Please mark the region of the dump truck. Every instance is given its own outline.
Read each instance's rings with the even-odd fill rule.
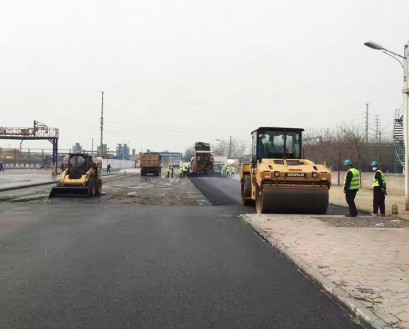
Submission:
[[[160,153],[154,152],[146,152],[148,153],[143,153],[140,158],[140,160],[141,176],[145,176],[150,173],[158,177],[161,173],[161,157]]]
[[[261,127],[252,132],[252,148],[251,161],[242,164],[240,173],[241,191],[241,200],[243,205],[250,206],[255,204],[257,213],[279,212],[286,213],[302,213],[325,214],[329,203],[329,190],[331,186],[331,173],[325,164],[318,164],[306,159],[302,159],[302,133],[305,129],[299,128]]]
[[[202,142],[196,142],[195,145],[195,150],[194,154],[191,159],[191,163],[189,175],[203,174],[205,175],[210,174],[214,173],[213,163],[214,165],[213,153],[210,149],[210,144]]]
[[[102,158],[93,156],[85,153],[76,153],[74,154],[69,154],[67,168],[62,172],[60,180],[57,182],[57,186],[53,187],[49,195],[50,198],[59,197],[89,197],[101,195],[102,187],[101,171],[102,169]]]

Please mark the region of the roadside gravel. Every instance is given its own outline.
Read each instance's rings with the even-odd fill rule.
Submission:
[[[405,228],[409,227],[409,221],[402,219],[391,217],[382,217],[362,216],[354,218],[343,217],[337,216],[328,217],[324,216],[318,216],[312,218],[318,219],[330,226],[341,227],[363,227],[386,228]]]
[[[137,184],[139,185],[124,187],[114,187],[107,185],[104,188],[104,197],[109,203],[132,204],[155,205],[193,205],[197,206],[210,205],[210,203],[196,188],[190,181],[188,178],[168,178],[146,177],[144,182]]]

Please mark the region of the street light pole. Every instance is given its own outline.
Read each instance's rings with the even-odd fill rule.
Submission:
[[[409,78],[408,74],[409,64],[409,42],[405,44],[404,49],[404,57],[398,54],[389,50],[374,42],[368,41],[363,44],[375,50],[382,50],[386,54],[392,57],[400,63],[403,68],[404,72],[404,85],[402,93],[403,93],[403,123],[404,145],[405,150],[404,159],[405,199],[405,210],[408,211],[409,209],[409,176],[408,172],[409,158],[409,149],[408,145],[409,139],[408,125],[409,113],[409,104],[408,100],[409,94]],[[402,62],[396,57],[402,58],[403,62]]]
[[[404,48],[404,70],[405,74],[404,77],[405,83],[404,81],[403,98],[403,127],[404,131],[405,161],[405,210],[409,210],[409,173],[408,175],[409,167],[409,126],[408,122],[409,118],[409,99],[408,101],[409,93],[409,76],[408,72],[409,66],[409,41]]]

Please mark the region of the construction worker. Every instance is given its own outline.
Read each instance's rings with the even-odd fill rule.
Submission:
[[[227,177],[231,177],[232,170],[231,166],[227,166],[226,171]]]
[[[380,216],[385,217],[385,195],[387,195],[386,188],[386,181],[384,173],[380,169],[380,165],[378,161],[374,161],[371,163],[372,171],[375,172],[373,182],[373,211],[372,216],[378,216],[378,208],[380,212]]]
[[[234,178],[234,175],[235,169],[232,165],[231,167],[230,174],[231,178]]]
[[[346,197],[346,201],[349,207],[349,214],[346,215],[346,217],[357,217],[358,214],[354,200],[358,191],[360,188],[360,172],[356,168],[355,169],[351,160],[345,160],[344,165],[346,168],[346,173],[344,179],[344,192]]]

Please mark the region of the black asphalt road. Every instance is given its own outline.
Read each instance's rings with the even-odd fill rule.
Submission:
[[[165,207],[133,206],[124,205],[114,206],[80,203],[47,205],[35,204],[9,204],[0,208],[0,328],[10,329],[19,328],[115,329],[136,328],[263,328],[359,328],[343,310],[311,283],[275,250],[266,243],[244,222],[237,217],[243,209],[239,206]]]
[[[214,206],[225,205],[241,205],[240,181],[236,179],[232,179],[225,177],[192,177],[189,178],[193,183],[207,198]],[[330,203],[327,212],[328,215],[343,215],[348,213],[348,208]],[[255,213],[255,207],[244,207],[246,213]]]

